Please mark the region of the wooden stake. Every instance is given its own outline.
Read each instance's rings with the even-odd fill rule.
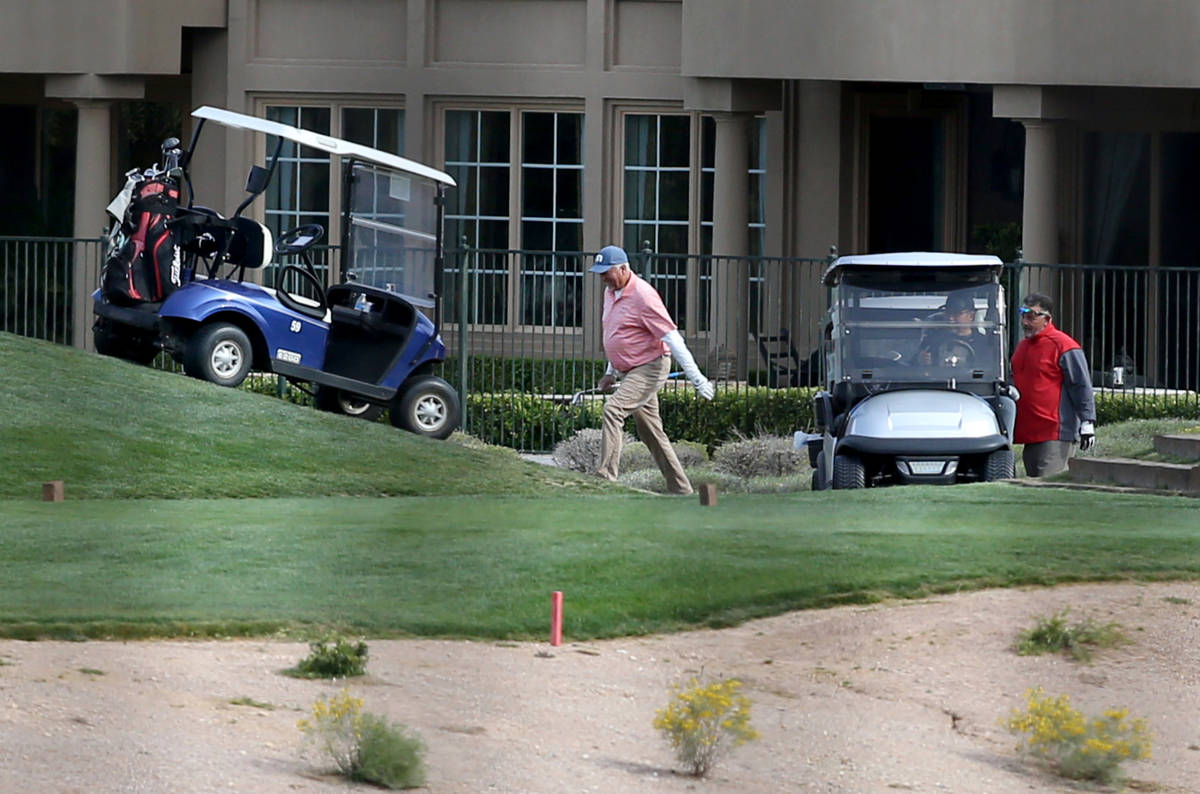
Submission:
[[[60,502],[64,500],[64,482],[60,480],[56,480],[47,482],[43,484],[42,495],[43,501],[52,502]]]

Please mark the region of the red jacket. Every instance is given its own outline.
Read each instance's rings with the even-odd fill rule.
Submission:
[[[1049,322],[1039,334],[1021,340],[1014,352],[1012,363],[1013,382],[1020,393],[1014,432],[1014,443],[1036,443],[1054,440],[1079,441],[1079,426],[1082,421],[1095,421],[1095,406],[1089,367],[1080,344]]]

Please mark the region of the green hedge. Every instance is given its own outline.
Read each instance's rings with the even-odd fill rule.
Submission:
[[[769,389],[761,386],[735,390],[719,389],[714,400],[707,402],[698,398],[692,389],[666,389],[659,394],[660,413],[668,436],[674,441],[694,441],[712,449],[739,433],[748,436],[764,433],[787,436],[800,429],[812,429],[812,388]],[[469,394],[467,400],[468,432],[489,443],[518,449],[547,451],[582,428],[600,426],[603,403],[600,399],[590,400],[579,406],[564,405],[526,394],[510,392],[489,394]]]
[[[1189,419],[1200,419],[1200,403],[1195,395],[1146,395],[1118,393],[1096,394],[1097,424],[1106,425],[1134,419],[1162,419],[1166,418]]]
[[[592,388],[605,372],[607,362],[602,359],[503,358],[494,356],[472,355],[468,357],[468,377],[469,391],[480,393],[515,392],[546,395],[570,395],[584,389]],[[437,373],[457,388],[461,381],[457,357],[449,357],[438,368]],[[751,385],[768,385],[768,373],[764,370],[753,370],[747,373],[747,382]]]
[[[605,360],[573,359],[503,358],[491,356],[473,355],[468,357],[468,377],[469,391],[475,393],[519,392],[530,394],[571,394],[593,386],[605,372],[606,364]],[[452,357],[445,360],[439,369],[439,375],[458,388],[461,382],[458,357]]]

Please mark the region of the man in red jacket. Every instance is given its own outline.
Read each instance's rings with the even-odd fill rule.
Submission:
[[[1018,344],[1012,359],[1013,383],[1020,392],[1013,442],[1024,445],[1023,458],[1027,475],[1035,477],[1050,475],[1063,471],[1077,444],[1086,451],[1094,442],[1095,404],[1088,362],[1078,342],[1054,326],[1052,320],[1053,302],[1048,296],[1034,293],[1027,296],[1019,310],[1025,338]]]

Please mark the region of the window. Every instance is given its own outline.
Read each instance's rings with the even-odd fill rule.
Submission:
[[[579,327],[582,322],[582,288],[583,271],[578,253],[582,248],[583,116],[577,113],[523,112],[522,119],[521,241],[523,249],[553,254],[524,256],[521,272],[521,321],[523,325]]]
[[[627,251],[639,251],[645,246],[658,253],[687,254],[689,249],[690,194],[691,186],[691,117],[686,115],[653,115],[632,113],[625,116],[624,172],[625,176],[624,246]]]
[[[284,141],[277,166],[276,176],[271,182],[266,197],[265,223],[277,240],[285,231],[300,225],[316,223],[328,230],[330,213],[330,169],[329,154],[302,146],[290,141]],[[267,119],[295,127],[329,135],[331,114],[328,107],[291,107],[271,106],[266,109]],[[276,144],[274,137],[269,137],[267,143],[267,156],[272,153]]]
[[[649,247],[656,255],[646,276],[661,293],[668,308],[682,328],[707,329],[713,265],[706,259],[696,262],[683,255],[697,249],[701,254],[712,254],[716,129],[712,116],[630,113],[624,116],[624,246],[632,253]],[[749,146],[749,255],[762,255],[765,244],[765,118],[758,118]],[[752,302],[757,294],[761,274],[752,274]],[[693,137],[699,137],[698,151],[693,155]]]
[[[578,257],[582,247],[583,113],[514,107],[503,109],[447,109],[444,116],[445,168],[459,185],[450,194],[446,215],[447,248],[468,247],[475,262],[470,313],[471,322],[500,325],[579,327],[582,322],[582,268]],[[457,272],[453,256],[447,263],[448,272]],[[452,279],[446,293],[456,288]]]
[[[333,173],[329,154],[285,140],[280,156],[277,174],[266,194],[264,223],[277,239],[285,232],[302,224],[317,223],[326,229],[326,243],[335,236],[339,219],[341,195],[340,175]],[[341,138],[402,156],[404,149],[404,110],[399,108],[340,105],[286,105],[270,104],[265,107],[265,118],[295,127]],[[328,265],[323,251],[316,250],[314,258],[320,271]],[[268,156],[274,151],[275,138],[268,136],[266,152]]]

